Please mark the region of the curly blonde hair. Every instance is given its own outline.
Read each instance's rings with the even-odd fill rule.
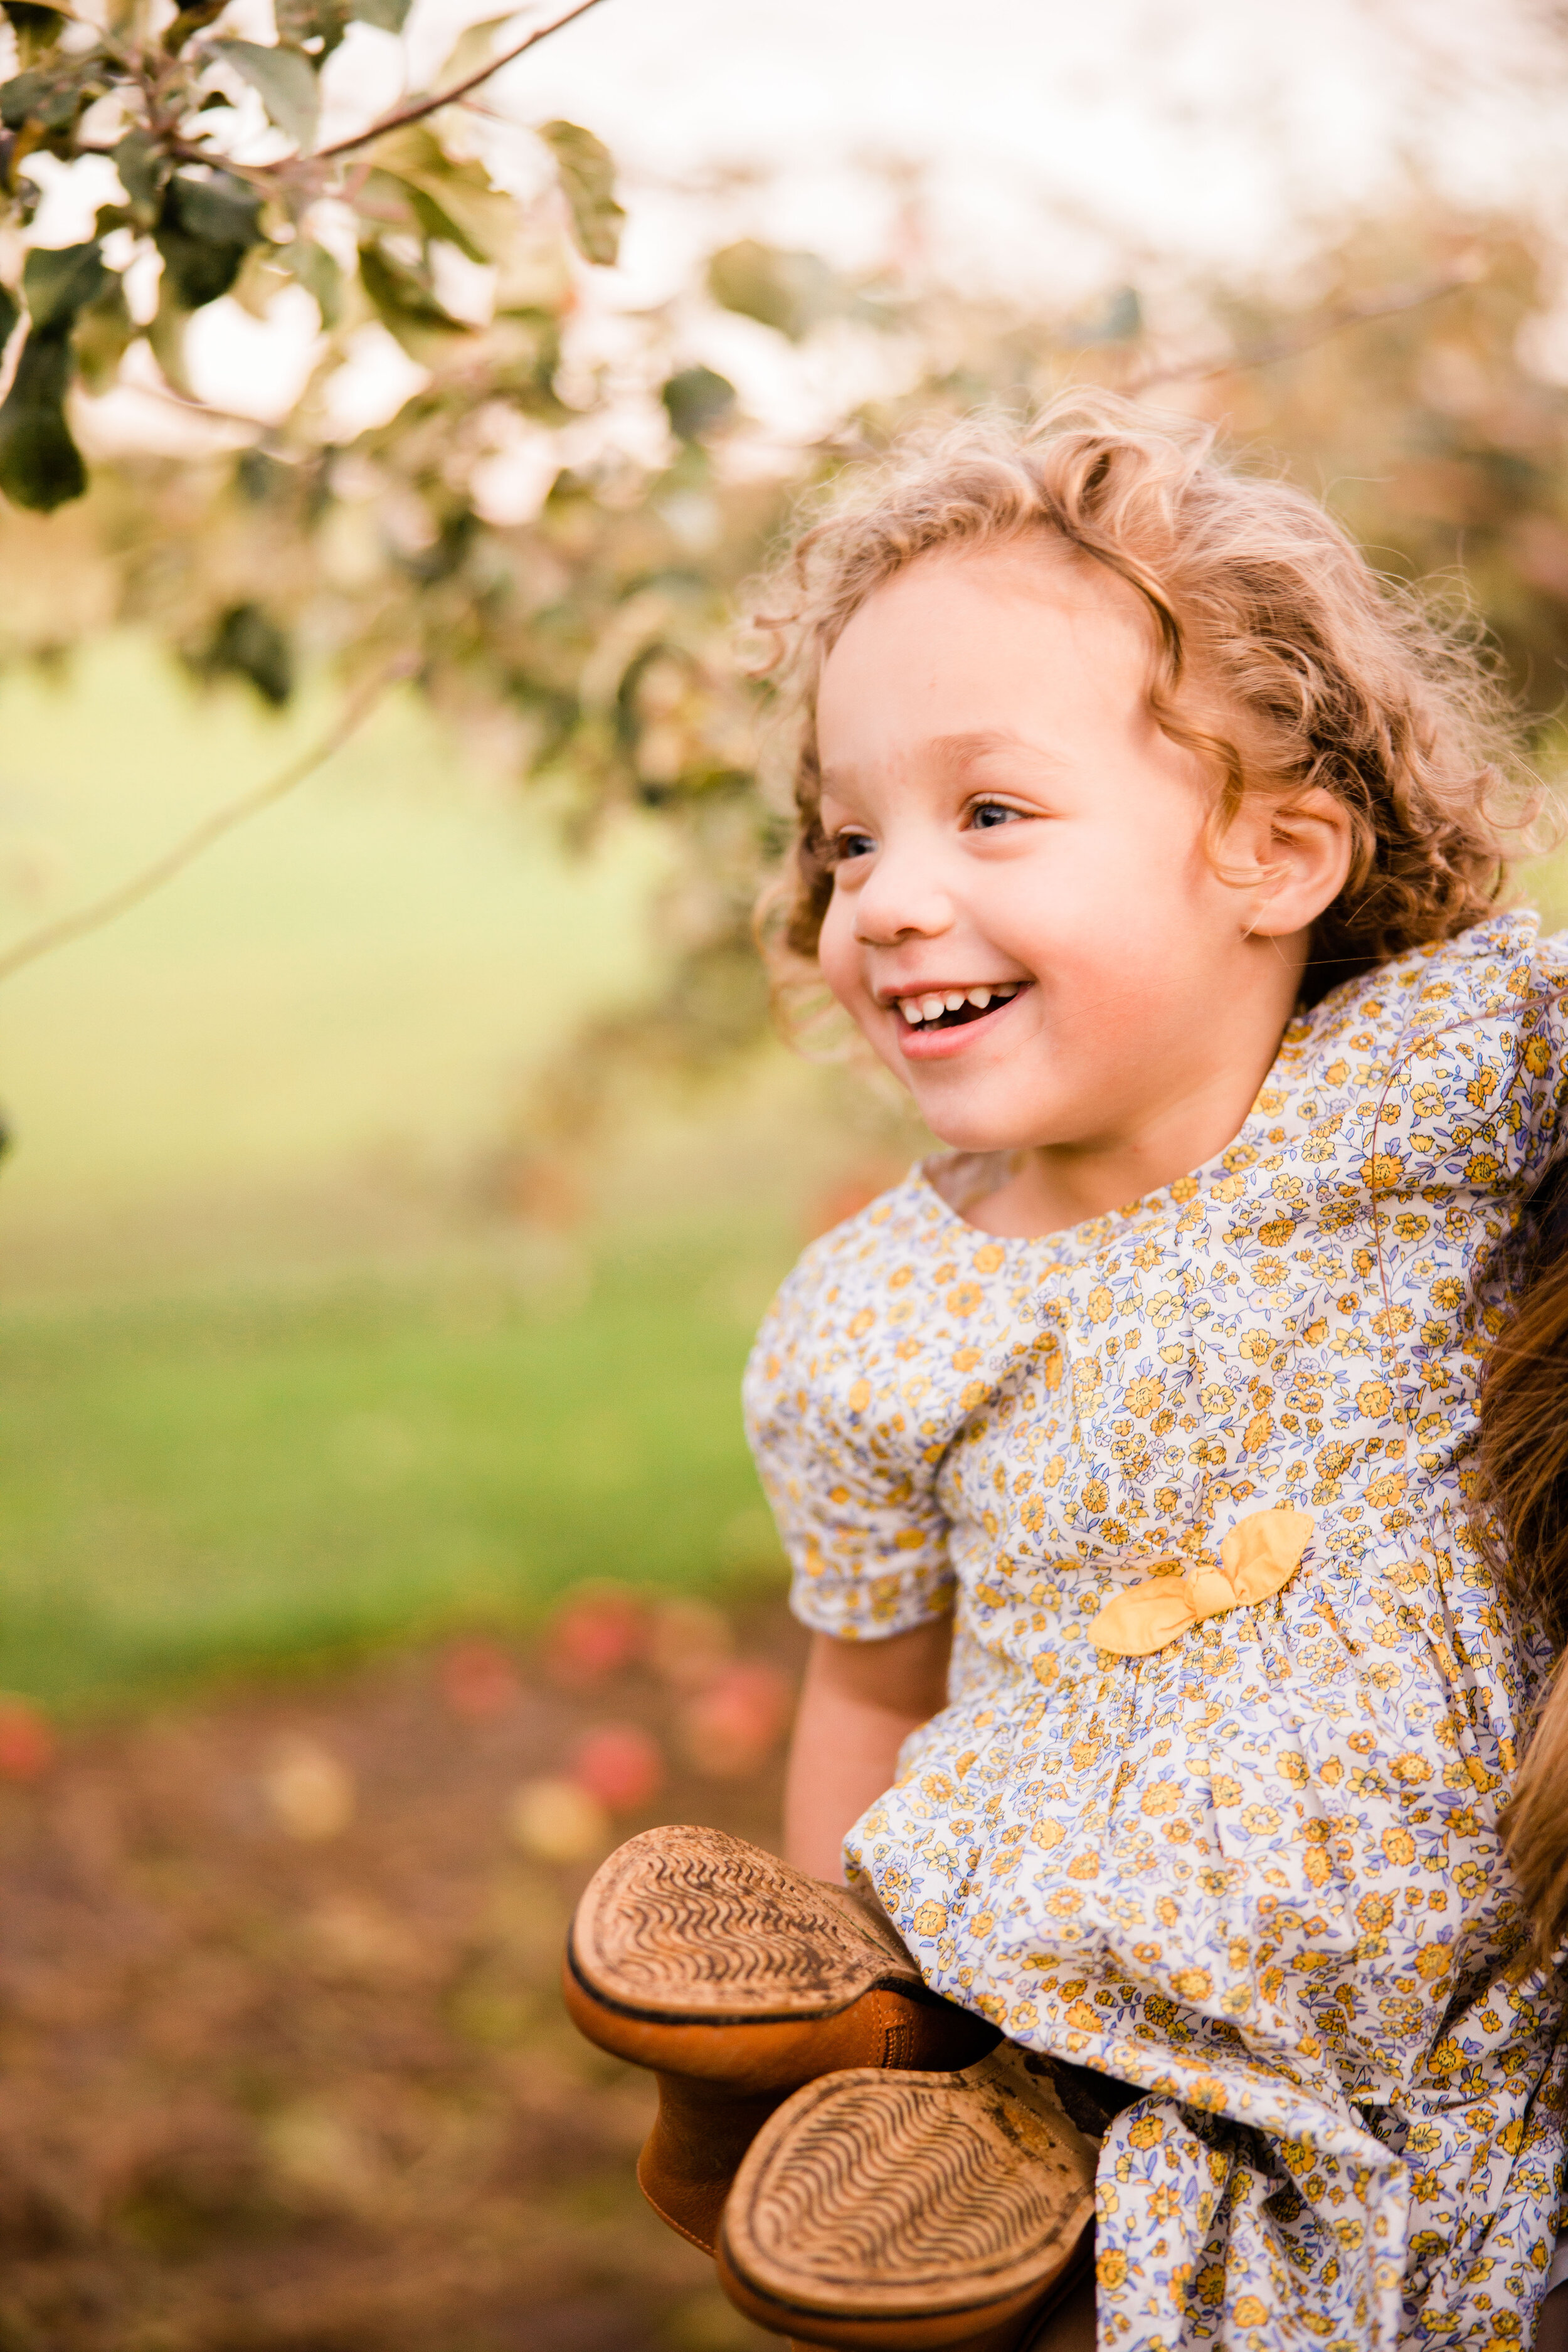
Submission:
[[[1506,787],[1517,779],[1517,733],[1510,703],[1468,613],[1441,616],[1418,594],[1376,574],[1345,531],[1311,499],[1282,481],[1242,472],[1215,456],[1213,429],[1187,418],[1155,415],[1108,392],[1062,394],[1028,425],[990,415],[906,437],[882,460],[848,469],[758,594],[754,625],[773,647],[761,669],[776,686],[797,828],[775,936],[795,957],[814,958],[833,882],[822,823],[814,706],[822,664],[856,611],[884,582],[925,553],[1039,537],[1111,571],[1139,595],[1153,625],[1148,707],[1164,734],[1202,757],[1217,783],[1209,839],[1216,845],[1247,792],[1329,789],[1351,812],[1353,849],[1347,884],[1314,928],[1310,995],[1418,944],[1452,936],[1488,913],[1503,880]],[[1203,719],[1233,711],[1247,751]]]

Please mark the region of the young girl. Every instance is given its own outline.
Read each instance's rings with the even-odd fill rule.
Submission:
[[[1097,2158],[1098,2336],[1103,2347],[1510,2346],[1528,2339],[1551,2255],[1562,2140],[1557,1995],[1546,1972],[1517,1974],[1528,1932],[1498,1824],[1550,1648],[1508,1602],[1479,1527],[1475,1399],[1516,1262],[1523,1202],[1558,1147],[1568,960],[1525,916],[1489,914],[1500,866],[1489,808],[1505,735],[1479,664],[1383,583],[1317,507],[1286,488],[1225,470],[1200,431],[1098,398],[1058,408],[1031,431],[976,424],[859,478],[797,550],[780,674],[800,718],[798,876],[789,932],[951,1150],[808,1251],[767,1318],[747,1378],[750,1432],[815,1638],[792,1763],[786,1834],[795,1863],[875,1899],[925,1986],[1006,2036],[978,2072],[1052,2061],[1114,2079]],[[819,2130],[807,2195],[804,2149],[822,2083],[778,2106],[742,2167],[726,2283],[764,2317],[752,2191],[763,2173],[788,2190],[777,2242],[830,2227],[846,2194]],[[574,1942],[577,2011],[602,2040],[636,2002],[594,1970],[653,1883],[616,1860]],[[849,2289],[800,2339],[890,2345],[960,2337],[861,2331]],[[854,2094],[868,2116],[914,2081],[895,2054]],[[1004,2295],[973,2343],[1020,2342]],[[745,1992],[710,1990],[709,2020],[740,2023]],[[1064,2118],[1050,2157],[1065,2178],[1084,2158]],[[1084,2298],[1037,2340],[1084,2341]]]

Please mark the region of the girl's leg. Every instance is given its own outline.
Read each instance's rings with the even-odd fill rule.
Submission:
[[[1568,2283],[1552,2290],[1544,2299],[1538,2316],[1535,2342],[1536,2352],[1568,2352]]]

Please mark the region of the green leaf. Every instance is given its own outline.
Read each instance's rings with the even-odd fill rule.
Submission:
[[[138,226],[150,229],[157,219],[163,191],[173,166],[158,142],[144,130],[136,129],[127,132],[113,149],[113,163]]]
[[[16,37],[18,58],[24,67],[31,66],[55,45],[65,19],[60,13],[52,7],[37,4],[37,0],[0,0],[0,11],[10,24]]]
[[[342,312],[342,273],[336,260],[320,245],[300,236],[276,251],[277,265],[293,276],[316,302],[324,330],[331,331],[339,324]]]
[[[72,376],[72,355],[67,335],[33,330],[27,337],[0,412],[0,491],[16,506],[45,513],[82,494],[87,485],[86,471],[65,417],[64,401]]]
[[[275,0],[274,21],[279,44],[302,49],[317,40],[321,42],[320,58],[329,56],[342,41],[353,11],[345,0]]]
[[[617,258],[624,211],[614,196],[614,163],[606,147],[590,131],[562,120],[544,124],[539,134],[553,153],[562,187],[569,206],[575,241],[587,261],[603,266],[612,266]]]
[[[500,259],[518,229],[518,208],[513,199],[492,185],[481,164],[474,161],[454,162],[425,124],[408,125],[378,142],[374,151],[374,166],[365,191],[374,200],[405,203],[422,236],[448,240],[472,260],[482,263]]]
[[[261,198],[242,183],[220,172],[202,181],[182,172],[169,183],[154,241],[165,265],[161,306],[166,299],[185,311],[196,310],[226,294],[233,285],[247,250],[262,238],[259,225]]]
[[[4,352],[21,315],[21,307],[12,289],[0,281],[0,358]]]
[[[270,121],[292,141],[302,155],[314,144],[319,110],[319,95],[314,63],[301,49],[283,45],[268,47],[237,39],[226,39],[214,44],[214,52],[233,65],[258,93]]]
[[[122,278],[110,273],[103,291],[79,313],[72,338],[80,376],[88,391],[98,395],[110,389],[117,379],[121,360],[140,331],[127,307]]]
[[[162,37],[164,48],[172,54],[177,54],[193,35],[218,18],[229,0],[185,0]]]
[[[674,433],[683,440],[695,441],[731,414],[736,402],[735,388],[725,377],[700,364],[679,372],[665,383],[660,394]]]
[[[37,334],[68,333],[80,310],[100,296],[108,278],[97,241],[59,248],[35,248],[27,254],[23,271],[23,295]]]
[[[0,124],[16,132],[31,122],[53,139],[69,131],[87,102],[102,93],[101,59],[96,53],[24,71],[0,87]]]
[[[773,328],[793,341],[801,340],[814,326],[845,308],[843,289],[826,262],[809,251],[782,251],[753,239],[743,239],[712,255],[708,270],[709,291],[722,307]]]
[[[445,311],[425,276],[393,257],[378,246],[367,245],[360,248],[361,280],[365,292],[382,321],[409,356],[421,365],[436,365],[448,354],[454,340],[472,331]]]
[[[433,79],[432,88],[437,91],[464,80],[488,64],[497,50],[500,31],[514,22],[519,11],[513,11],[469,25],[462,33]]]
[[[394,34],[402,33],[413,0],[353,0],[351,12],[353,18]]]
[[[185,658],[199,675],[211,678],[230,675],[247,679],[270,706],[280,709],[292,696],[295,672],[292,649],[287,635],[258,604],[247,602],[228,607],[220,616],[207,642],[193,655],[187,650]]]

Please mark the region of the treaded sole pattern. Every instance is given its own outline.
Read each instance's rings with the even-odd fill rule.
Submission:
[[[734,2021],[821,2015],[846,2006],[879,1982],[920,1988],[920,1974],[896,1937],[845,1893],[800,1873],[763,1850],[718,1831],[683,1825],[649,1831],[627,1842],[599,1868],[579,1904],[571,1937],[571,1964],[588,1990],[619,2008],[660,2018]]]
[[[1095,2152],[1016,2049],[1004,2049],[961,2073],[896,2073],[863,2068],[829,2074],[798,2091],[763,2125],[739,2169],[723,2214],[723,2242],[729,2265],[748,2286],[790,2310],[852,2319],[913,2317],[994,2307],[1047,2284],[1064,2269],[1092,2214]]]

